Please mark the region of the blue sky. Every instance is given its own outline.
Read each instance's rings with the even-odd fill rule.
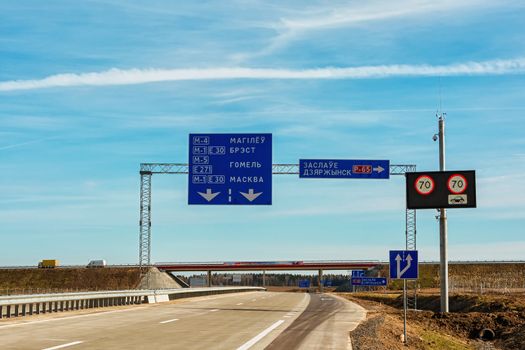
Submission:
[[[523,22],[525,7],[521,1],[287,1],[219,1],[199,2],[167,1],[83,1],[72,6],[70,1],[0,1],[0,232],[3,244],[1,265],[31,265],[43,258],[57,258],[69,265],[104,257],[110,263],[135,263],[138,255],[139,169],[140,162],[187,162],[188,133],[223,132],[273,132],[273,163],[297,163],[300,158],[389,159],[392,164],[417,164],[419,170],[437,170],[438,148],[431,136],[437,132],[436,110],[440,107],[447,113],[447,168],[477,170],[478,209],[449,210],[449,252],[452,260],[525,259],[525,33]],[[152,261],[360,259],[387,259],[389,249],[404,248],[404,177],[394,177],[387,181],[303,180],[293,176],[274,176],[272,207],[208,207],[187,205],[187,178],[182,175],[157,175],[153,179]],[[433,209],[418,212],[418,246],[421,260],[436,260],[439,255],[438,227]]]

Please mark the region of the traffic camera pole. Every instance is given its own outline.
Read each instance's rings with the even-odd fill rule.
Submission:
[[[440,208],[439,222],[440,232],[440,306],[441,312],[449,312],[448,282],[448,252],[447,254],[448,237],[446,209]],[[439,129],[439,157],[440,171],[445,171],[445,124],[444,115],[440,114],[438,119]]]

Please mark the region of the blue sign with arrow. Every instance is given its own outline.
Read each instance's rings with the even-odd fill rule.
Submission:
[[[365,275],[365,271],[363,270],[352,270],[351,278],[352,277],[364,277]]]
[[[418,279],[418,250],[396,250],[389,252],[389,259],[390,279]]]
[[[270,205],[272,201],[272,134],[189,134],[189,153],[188,204],[229,205]]]
[[[387,284],[387,280],[386,278],[378,277],[352,277],[351,282],[352,285],[357,286],[386,286]]]
[[[310,280],[299,280],[299,287],[302,288],[309,288],[310,286]]]
[[[389,179],[390,169],[389,170],[390,160],[351,160],[347,159],[343,160],[339,159],[299,159],[299,165],[300,169],[299,176],[301,178],[319,178],[372,179]]]

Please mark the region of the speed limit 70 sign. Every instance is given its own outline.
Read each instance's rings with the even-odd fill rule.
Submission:
[[[413,209],[446,208],[467,208],[476,207],[475,171],[467,171],[422,172],[406,173],[406,181],[407,209]]]
[[[418,193],[425,196],[430,194],[434,191],[435,185],[433,178],[427,175],[422,175],[418,177],[414,183],[415,188]]]

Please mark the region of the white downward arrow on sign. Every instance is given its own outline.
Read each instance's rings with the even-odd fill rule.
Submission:
[[[385,169],[383,167],[379,166],[372,169],[378,173],[380,173],[383,172]]]
[[[262,194],[262,192],[256,193],[254,193],[254,189],[250,189],[249,188],[248,193],[241,192],[239,193],[245,197],[245,198],[251,202],[253,201]]]
[[[204,198],[209,202],[215,198],[216,196],[220,194],[220,192],[213,193],[211,189],[206,189],[206,193],[198,192],[198,194],[202,196]]]
[[[408,271],[411,266],[412,257],[408,253],[406,259],[407,263],[407,264],[404,269],[400,270],[402,269],[400,268],[402,259],[400,255],[398,254],[395,259],[397,264],[397,278],[401,278],[404,273]]]

